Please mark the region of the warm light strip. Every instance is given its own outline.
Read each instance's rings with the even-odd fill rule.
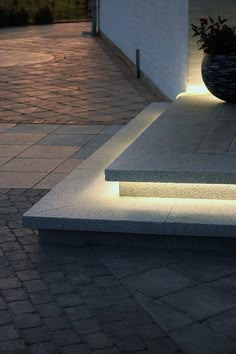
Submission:
[[[180,198],[203,199],[228,200],[236,200],[236,185],[228,184],[206,184],[172,183],[160,183],[138,182],[119,182],[119,192],[120,196],[143,197],[171,198]]]

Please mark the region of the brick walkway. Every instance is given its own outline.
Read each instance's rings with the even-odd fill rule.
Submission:
[[[157,100],[143,85],[137,82],[126,80],[133,77],[129,71],[122,72],[119,67],[119,60],[114,61],[101,43],[100,39],[81,36],[82,30],[88,30],[88,24],[62,24],[51,27],[30,27],[25,30],[0,30],[0,49],[1,53],[0,74],[0,123],[37,123],[60,124],[125,124],[131,119],[151,101]],[[15,59],[10,60],[8,53],[13,50],[16,57],[16,51],[23,51],[22,65],[28,57],[32,52],[48,54],[52,55],[54,60],[37,64],[32,64],[13,66]],[[4,62],[4,50],[8,51],[5,56]]]
[[[43,196],[56,183],[86,158],[127,122],[151,100],[156,100],[140,83],[136,81],[118,59],[108,54],[99,39],[80,37],[81,30],[87,30],[87,25],[74,25],[23,28],[0,31],[0,51],[7,49],[17,51],[24,48],[25,53],[29,50],[53,55],[55,60],[40,64],[23,66],[19,65],[6,67],[6,61],[1,63],[0,132],[0,335],[0,353],[63,354],[182,354],[236,353],[236,263],[234,254],[180,251],[88,247],[84,248],[40,244],[36,231],[24,228],[22,224],[22,214]],[[13,64],[8,55],[8,65]],[[34,60],[32,55],[28,60]]]
[[[236,262],[234,254],[201,253],[177,250],[178,251],[90,247],[83,248],[40,244],[36,232],[22,227],[21,215],[48,191],[36,189],[13,189],[0,191],[0,353],[14,353],[111,354],[127,353],[146,354],[195,354],[216,353],[223,354],[236,353]]]

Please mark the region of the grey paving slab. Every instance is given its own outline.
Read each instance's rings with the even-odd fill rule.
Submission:
[[[45,177],[48,173],[41,173],[35,172],[37,173],[29,172],[11,172],[9,175],[9,172],[0,172],[0,184],[1,188],[31,188],[37,183]]]
[[[233,296],[229,294],[227,295],[221,291],[215,288],[213,289],[207,285],[203,285],[191,288],[180,291],[174,294],[168,295],[161,299],[179,311],[184,311],[188,313],[193,318],[197,320],[203,320],[209,317],[211,317],[221,312],[231,309],[235,306],[235,300]]]
[[[8,130],[14,127],[15,125],[16,124],[4,123],[6,124],[2,123],[0,125],[0,134],[3,133]]]
[[[37,183],[34,184],[33,188],[38,189],[51,189],[64,179],[67,175],[67,173],[50,173],[50,174],[41,180]]]
[[[87,134],[51,134],[46,137],[40,140],[39,145],[58,146],[82,146],[89,142],[90,141],[95,137],[95,135]]]
[[[63,163],[65,161],[62,159],[34,159],[30,158],[26,159],[20,158],[15,158],[10,161],[0,168],[0,171],[4,171],[27,172],[50,172]]]
[[[108,126],[99,133],[101,134],[114,134],[116,133],[124,127],[123,125],[110,125],[112,126]]]
[[[179,291],[178,290],[193,286],[196,283],[190,279],[182,274],[165,268],[161,268],[159,269],[155,269],[144,272],[141,274],[126,277],[123,282],[129,290],[134,292],[138,291],[147,296],[153,298],[158,298],[170,293]]]
[[[16,125],[12,125],[14,126],[7,132],[12,133],[41,133],[45,134],[50,133],[54,131],[60,127],[60,125],[50,124],[20,124]],[[0,126],[1,128],[1,124]]]
[[[40,134],[34,133],[36,134],[19,133],[15,133],[9,134],[11,133],[7,133],[5,134],[1,134],[0,137],[0,144],[3,145],[31,145],[37,142],[42,139],[47,135],[45,134]]]
[[[2,166],[7,163],[7,162],[11,160],[11,157],[7,158],[0,158],[0,166]]]
[[[223,334],[229,338],[236,340],[235,325],[236,327],[236,309],[232,309],[216,315],[203,322],[204,325],[210,327]]]
[[[86,159],[90,156],[96,151],[97,151],[99,147],[100,147],[112,137],[113,136],[109,134],[105,134],[103,135],[101,134],[96,136],[84,146],[77,152],[71,157],[74,159]]]
[[[25,146],[24,150],[25,150],[23,153],[19,154],[19,158],[43,158],[47,157],[47,159],[56,159],[58,158],[63,159],[67,159],[77,151],[79,150],[79,147],[75,146],[49,146],[39,145],[35,145],[31,147],[27,146],[27,151]],[[0,152],[1,150],[1,144],[0,146]],[[17,147],[15,147],[16,151]]]
[[[213,330],[200,324],[195,324],[182,329],[181,329],[171,333],[171,337],[178,345],[183,352],[190,354],[194,354],[205,353],[203,354],[217,353],[221,354],[222,353],[228,354],[233,352],[235,349],[236,343],[233,341]]]
[[[78,135],[83,134],[98,134],[102,132],[106,126],[104,125],[79,125],[81,126],[75,125],[66,125],[68,126],[63,126],[54,131],[54,134],[63,134],[61,135],[68,134],[74,134]]]
[[[141,293],[137,292],[135,294],[135,299],[144,310],[147,311],[157,324],[166,332],[170,332],[176,330],[180,328],[186,327],[193,323],[193,319],[189,315],[189,314],[178,311],[171,306],[166,303],[159,300],[152,299],[145,296]]]

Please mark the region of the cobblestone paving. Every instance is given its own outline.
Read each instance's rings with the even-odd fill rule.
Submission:
[[[0,353],[43,353],[116,354],[120,353],[159,354],[175,354],[236,353],[236,262],[234,254],[204,253],[176,250],[178,251],[91,247],[84,248],[65,246],[40,244],[36,231],[24,228],[22,224],[22,214],[45,194],[48,190],[12,189],[1,189],[0,194]]]
[[[63,24],[51,26],[36,26],[23,29],[0,29],[0,50],[1,54],[0,73],[0,123],[34,123],[65,124],[125,124],[140,112],[149,102],[158,100],[139,81],[134,79],[134,74],[127,69],[121,70],[124,66],[119,59],[112,55],[99,38],[86,37],[82,36],[83,31],[89,30],[90,24]],[[47,54],[54,56],[54,60],[42,63],[24,65],[24,56],[27,61],[27,50],[31,59],[32,53]],[[21,58],[21,65],[14,65],[17,51],[19,51],[17,58]],[[11,62],[8,51],[14,51]],[[6,53],[4,62],[4,50]]]

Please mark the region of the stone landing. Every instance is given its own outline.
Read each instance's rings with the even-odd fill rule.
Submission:
[[[171,105],[163,103],[152,103],[131,122],[120,131],[88,159],[60,183],[23,216],[25,225],[39,230],[43,239],[48,237],[52,241],[95,243],[106,242],[110,243],[125,242],[130,239],[136,245],[140,240],[144,244],[154,245],[155,241],[162,247],[177,247],[198,248],[201,239],[207,248],[213,248],[218,241],[228,239],[231,243],[236,234],[236,200],[224,200],[168,197],[170,198],[144,197],[119,196],[119,177],[114,181],[106,181],[104,170],[115,172],[113,161],[121,161],[119,156],[122,156],[133,147],[132,143],[141,139],[153,122],[163,122],[167,114],[175,127],[161,125],[162,134],[158,137],[162,139],[164,154],[171,140],[177,140],[180,154],[189,154],[184,149],[187,139],[193,155],[197,145],[198,155],[206,143],[200,133],[203,129],[205,133],[204,137],[216,134],[214,124],[231,125],[235,122],[235,117],[232,113],[233,107],[205,96],[199,97],[181,97],[169,110],[165,110]],[[201,153],[206,158],[211,159],[225,156],[232,163],[225,164],[231,187],[234,180],[231,172],[235,170],[235,143],[233,138],[226,151],[209,153],[210,146],[206,147],[207,151]],[[184,116],[184,122],[178,127],[174,106],[178,117]],[[133,160],[145,161],[143,156],[135,154]],[[185,103],[189,113],[189,119],[183,111]],[[199,121],[191,120],[191,116],[199,114]],[[201,110],[204,109],[206,122],[201,116]],[[195,139],[190,138],[191,131],[195,131]],[[149,153],[158,156],[150,148]],[[212,117],[212,110],[217,115]],[[215,165],[210,162],[212,169]],[[204,104],[201,108],[201,99]],[[146,149],[145,143],[142,149]],[[160,170],[155,176],[159,176]]]

